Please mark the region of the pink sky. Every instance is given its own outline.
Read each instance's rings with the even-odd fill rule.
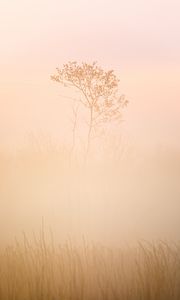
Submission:
[[[0,0],[0,35],[1,39],[0,54],[0,99],[1,103],[0,118],[0,142],[2,146],[21,143],[28,132],[46,132],[55,137],[61,136],[69,130],[68,119],[71,113],[68,109],[67,100],[62,100],[60,96],[62,92],[60,87],[51,82],[49,78],[56,68],[69,60],[86,61],[90,62],[94,60],[98,61],[100,65],[106,68],[114,68],[121,79],[122,92],[126,94],[130,101],[125,116],[126,121],[123,125],[124,132],[130,137],[143,143],[172,143],[180,146],[180,81],[180,41],[179,37],[180,27],[180,20],[179,16],[180,6],[179,0],[154,0],[150,1],[138,0],[128,0],[124,1],[114,0],[93,0],[89,1],[77,0],[58,0],[28,0]]]

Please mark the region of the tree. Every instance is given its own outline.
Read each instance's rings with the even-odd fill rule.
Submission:
[[[110,122],[116,120],[120,121],[122,118],[122,110],[128,103],[124,95],[119,95],[119,80],[115,74],[113,70],[106,71],[104,70],[94,62],[91,64],[85,63],[79,64],[75,61],[62,65],[64,66],[60,69],[56,67],[56,74],[52,75],[51,79],[61,84],[66,87],[71,87],[77,89],[81,94],[82,98],[78,99],[85,108],[89,110],[88,130],[87,137],[86,156],[88,155],[90,148],[91,139],[92,135],[92,130],[100,126],[104,123]]]

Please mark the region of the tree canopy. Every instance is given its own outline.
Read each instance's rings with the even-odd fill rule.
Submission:
[[[95,62],[91,64],[85,63],[79,64],[75,61],[64,64],[62,68],[56,68],[56,74],[52,75],[51,79],[61,84],[65,87],[69,87],[77,89],[81,94],[81,98],[76,100],[81,102],[81,104],[89,110],[89,116],[88,125],[89,129],[88,131],[87,152],[89,148],[92,130],[101,124],[112,121],[117,120],[121,121],[122,117],[122,110],[128,103],[128,102],[125,96],[119,93],[119,83],[120,81],[116,75],[115,76],[114,70],[109,70],[107,71],[103,69]]]

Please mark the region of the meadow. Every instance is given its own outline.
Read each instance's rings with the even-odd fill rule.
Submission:
[[[139,160],[130,154],[125,158],[112,162],[109,157],[102,162],[95,162],[85,167],[79,164],[77,159],[70,162],[66,151],[51,149],[34,151],[25,149],[14,155],[1,154],[1,183],[0,187],[1,203],[0,276],[0,299],[5,300],[127,300],[180,300],[180,255],[179,232],[179,158],[178,153],[166,153]],[[42,218],[45,225],[42,226]]]
[[[33,243],[28,240],[25,235],[22,243],[17,242],[12,246],[7,247],[0,255],[0,299],[5,300],[28,300],[39,299],[46,300],[73,299],[102,300],[106,299],[111,300],[119,299],[126,300],[176,300],[180,299],[180,244],[169,245],[163,242],[157,242],[153,244],[144,242],[135,247],[115,248],[109,248],[89,243],[85,241],[78,247],[73,245],[70,241],[61,245],[55,246],[53,242],[47,243],[42,233],[40,236],[35,238]]]

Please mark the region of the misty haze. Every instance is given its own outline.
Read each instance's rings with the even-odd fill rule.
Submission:
[[[179,81],[180,75],[179,42],[177,37],[180,27],[178,12],[180,8],[179,1],[153,1],[145,4],[142,0],[112,1],[56,1],[26,1],[16,0],[10,4],[3,0],[0,4],[0,10],[2,46],[0,50],[1,71],[0,76],[0,121],[0,224],[0,300],[66,300],[147,300],[180,300],[180,242],[179,238],[180,218],[180,90]]]

